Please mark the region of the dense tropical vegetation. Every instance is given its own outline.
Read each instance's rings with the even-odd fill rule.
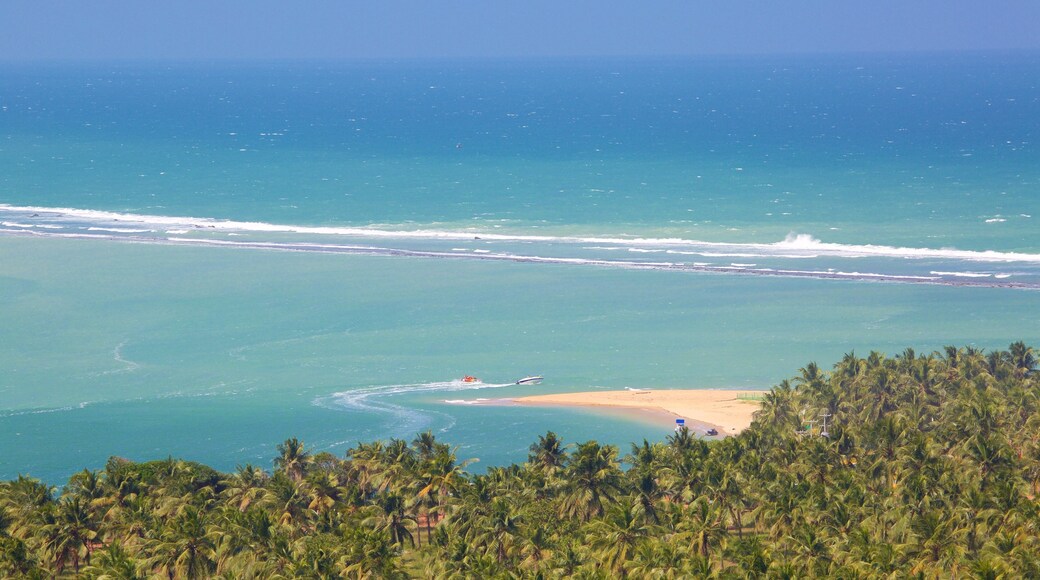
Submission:
[[[766,394],[753,426],[738,436],[710,443],[683,429],[661,442],[634,443],[623,458],[617,448],[591,441],[567,446],[551,431],[532,444],[528,462],[469,475],[453,449],[426,432],[411,441],[393,440],[359,444],[343,457],[311,452],[295,438],[279,445],[272,472],[248,464],[227,475],[193,462],[171,459],[139,463],[113,457],[103,470],[78,472],[60,491],[26,476],[0,484],[0,577],[170,578],[509,577],[981,577],[1040,577],[1040,510],[1035,499],[1040,481],[1040,387],[1034,350],[1017,342],[1006,351],[985,352],[969,347],[919,355],[909,348],[895,357],[846,355],[828,373],[812,362]]]

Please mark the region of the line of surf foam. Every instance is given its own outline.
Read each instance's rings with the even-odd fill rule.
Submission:
[[[33,228],[50,229],[63,229],[63,226],[52,225],[48,224],[33,224],[4,221],[0,222],[0,226],[15,228],[24,228],[29,229]]]
[[[990,280],[966,277],[921,276],[917,275],[858,272],[756,268],[734,265],[714,265],[702,263],[644,262],[581,258],[549,257],[503,253],[474,253],[442,252],[371,246],[285,242],[257,242],[174,237],[154,238],[76,233],[47,233],[18,230],[0,230],[0,233],[79,239],[101,239],[124,242],[166,245],[211,246],[311,253],[323,253],[399,257],[438,258],[458,260],[475,260],[586,266],[638,270],[658,270],[730,274],[859,281],[878,281],[902,283],[1040,290],[1040,282],[1024,281],[1006,281],[1007,275],[999,275]]]
[[[610,236],[562,236],[498,233],[475,229],[463,231],[418,229],[412,230],[383,229],[373,226],[361,227],[313,226],[236,221],[213,218],[178,217],[68,208],[54,208],[0,204],[0,212],[20,214],[36,214],[40,217],[65,220],[72,219],[106,224],[131,223],[177,229],[199,229],[223,231],[347,236],[381,239],[480,240],[511,242],[534,242],[588,244],[609,244],[627,247],[683,249],[706,255],[723,255],[733,257],[816,257],[820,256],[847,257],[874,257],[958,260],[980,262],[1021,262],[1040,263],[1040,253],[1010,252],[994,250],[963,250],[952,248],[921,248],[866,244],[848,244],[824,242],[809,234],[792,232],[781,241],[769,243],[737,242],[714,242],[677,238],[657,238]]]
[[[853,271],[776,269],[770,268],[755,268],[744,265],[712,265],[700,263],[644,262],[580,258],[548,257],[499,253],[465,254],[454,252],[441,252],[410,250],[369,246],[346,246],[330,244],[291,244],[260,242],[241,242],[221,240],[202,240],[182,238],[170,238],[171,242],[181,243],[282,250],[394,256],[479,260],[591,266],[641,270],[662,270],[825,279],[861,281],[878,281],[957,286],[971,286],[1028,289],[1040,289],[1040,283],[1024,282],[998,282],[972,277],[960,277],[946,278],[936,275],[929,276],[902,274],[891,274]]]

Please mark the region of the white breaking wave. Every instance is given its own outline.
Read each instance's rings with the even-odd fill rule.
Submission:
[[[46,224],[28,224],[13,222],[3,221],[5,222],[0,222],[0,226],[1,225],[5,227],[24,228],[29,229],[33,228],[50,229],[64,229],[63,226],[52,225]]]
[[[186,217],[173,217],[66,208],[51,208],[0,204],[0,211],[23,214],[34,213],[51,220],[78,220],[101,223],[108,227],[114,222],[158,226],[167,229],[211,230],[243,232],[292,233],[314,235],[328,235],[383,239],[479,240],[513,242],[542,242],[566,244],[609,244],[651,251],[657,249],[683,250],[710,257],[766,258],[775,257],[880,257],[922,259],[945,259],[986,262],[1021,262],[1040,263],[1040,254],[989,250],[961,250],[953,248],[914,248],[867,244],[844,244],[823,242],[808,234],[791,232],[783,241],[768,243],[711,242],[678,238],[607,237],[595,236],[560,236],[488,233],[483,231],[399,230],[359,227],[307,226]]]
[[[448,251],[415,250],[374,246],[355,246],[339,244],[322,244],[299,242],[241,242],[200,238],[146,238],[80,233],[55,233],[48,236],[75,239],[90,239],[121,240],[143,243],[213,246],[298,252],[330,253],[383,256],[462,259],[541,264],[557,264],[638,270],[658,270],[808,278],[858,280],[879,280],[904,283],[920,283],[962,286],[970,285],[1030,289],[1040,289],[1040,283],[1029,281],[1001,283],[965,279],[953,281],[937,276],[928,276],[863,272],[843,272],[832,270],[802,270],[748,267],[754,265],[715,265],[699,263],[652,262],[524,255],[505,253],[460,253]]]
[[[111,228],[99,227],[93,226],[95,227],[88,227],[86,231],[97,231],[117,233],[145,233],[153,231],[149,229],[142,229],[120,228]]]
[[[966,272],[954,272],[936,271],[932,271],[931,274],[939,276],[966,277],[964,278],[987,278],[993,275],[990,273]]]

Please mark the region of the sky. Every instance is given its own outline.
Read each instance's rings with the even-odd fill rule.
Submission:
[[[678,56],[874,52],[1040,50],[1040,0],[575,0],[279,0],[3,0],[0,4],[0,61],[86,60],[215,60],[480,58],[632,56]]]

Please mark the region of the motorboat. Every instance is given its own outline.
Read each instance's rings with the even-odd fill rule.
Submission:
[[[534,385],[540,384],[544,377],[540,376],[527,376],[516,381],[516,385],[525,385],[529,384]]]
[[[709,428],[706,432],[707,437],[708,436],[716,436],[718,435],[718,431],[714,428]]]
[[[478,383],[483,382],[478,378],[473,376],[467,375],[465,375],[461,380],[461,382],[466,383]]]

